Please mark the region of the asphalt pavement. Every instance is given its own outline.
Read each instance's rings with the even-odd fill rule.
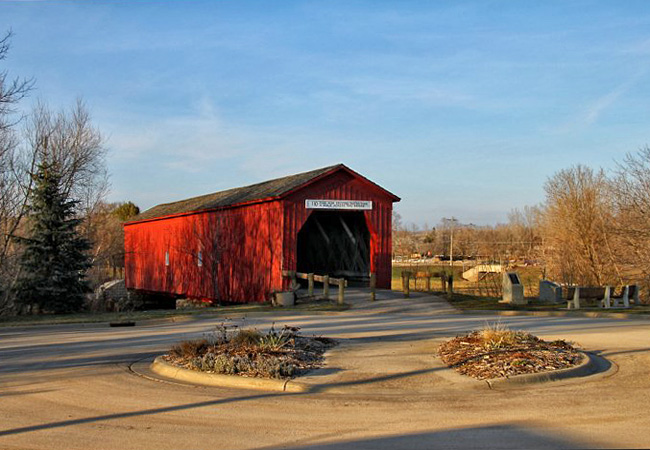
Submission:
[[[377,302],[369,303],[367,293],[358,289],[347,296],[354,307],[345,312],[321,314],[299,314],[288,312],[245,317],[192,317],[179,322],[140,323],[131,328],[109,328],[107,324],[12,327],[0,328],[0,449],[194,449],[281,448],[296,449],[543,448],[650,447],[650,420],[646,412],[650,399],[650,321],[568,317],[498,317],[460,314],[439,298],[417,294],[407,300],[392,292],[380,292]],[[178,341],[210,333],[222,322],[266,329],[270,324],[300,326],[303,333],[337,338],[342,343],[329,353],[326,366],[304,380],[322,388],[306,393],[288,393],[196,386],[147,375],[148,362]],[[474,390],[441,375],[435,356],[436,345],[446,339],[497,321],[515,329],[524,329],[546,339],[566,339],[611,361],[615,369],[608,374],[504,390]]]

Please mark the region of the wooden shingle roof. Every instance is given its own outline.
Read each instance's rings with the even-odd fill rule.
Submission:
[[[130,222],[139,222],[163,217],[228,207],[253,202],[278,198],[325,174],[333,172],[340,169],[344,169],[362,178],[361,176],[342,164],[335,165],[267,181],[251,185],[222,191],[175,202],[162,204],[153,207],[134,217]],[[399,198],[375,184],[398,202]]]
[[[311,171],[275,179],[247,186],[230,189],[175,202],[162,204],[153,207],[134,217],[131,221],[138,221],[151,219],[159,217],[179,214],[189,212],[220,208],[272,197],[278,197],[325,173],[326,173],[341,165],[335,165]]]

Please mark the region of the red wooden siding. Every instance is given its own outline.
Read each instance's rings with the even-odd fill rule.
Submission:
[[[345,171],[339,171],[323,179],[319,180],[289,196],[284,201],[284,235],[283,270],[295,270],[297,263],[297,236],[312,210],[305,209],[305,199],[356,200],[372,200],[374,209],[365,212],[366,220],[371,236],[371,270],[377,274],[377,287],[390,289],[392,272],[391,255],[392,198],[373,185]],[[285,281],[284,289],[288,287],[289,282]]]
[[[125,225],[126,271],[126,282],[128,288],[156,292],[163,292],[195,298],[214,299],[216,293],[220,299],[236,302],[264,302],[273,289],[282,289],[281,262],[282,246],[281,237],[282,219],[280,202],[276,201],[243,207]],[[202,251],[202,267],[198,266],[198,250]],[[165,252],[169,252],[170,266],[165,266]],[[217,280],[217,290],[213,289],[215,275]]]
[[[125,224],[125,271],[127,288],[186,296],[191,298],[218,299],[231,302],[262,302],[268,300],[270,292],[288,288],[288,280],[282,278],[282,270],[296,270],[297,236],[311,211],[305,208],[305,199],[368,200],[373,201],[373,210],[364,212],[370,235],[370,269],[377,274],[377,287],[391,288],[391,235],[392,203],[399,199],[343,166],[336,169],[279,198],[262,200],[244,205],[234,205],[216,210],[202,211],[144,220]],[[198,265],[198,251],[202,252],[202,267]],[[169,266],[165,264],[165,253],[169,251]]]

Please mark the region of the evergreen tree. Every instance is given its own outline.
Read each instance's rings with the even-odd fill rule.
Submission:
[[[122,203],[113,210],[113,213],[120,221],[125,222],[129,220],[140,213],[139,207],[130,201],[128,202]]]
[[[61,176],[53,165],[41,164],[33,176],[34,188],[31,195],[29,219],[30,237],[20,239],[24,246],[20,267],[20,277],[16,285],[16,296],[19,303],[26,306],[37,306],[41,312],[72,312],[80,310],[83,304],[83,295],[88,289],[85,279],[85,273],[91,264],[87,253],[90,248],[89,242],[76,231],[81,221],[75,217],[75,207],[78,202],[67,199],[62,189]]]

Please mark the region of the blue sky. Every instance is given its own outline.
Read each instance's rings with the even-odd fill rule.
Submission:
[[[81,95],[92,112],[94,121],[107,137],[113,201],[131,200],[144,207],[342,162],[402,197],[396,207],[406,222],[435,224],[441,217],[455,216],[463,222],[490,224],[505,220],[510,209],[543,201],[543,182],[557,170],[579,163],[610,168],[625,155],[650,143],[650,3],[643,1],[484,1],[480,2],[352,1],[238,1],[180,2],[126,1],[72,2],[0,1],[0,30],[13,29],[12,53],[1,65],[13,75],[36,77],[37,89],[22,105],[27,110],[39,97],[55,108],[71,105]]]

